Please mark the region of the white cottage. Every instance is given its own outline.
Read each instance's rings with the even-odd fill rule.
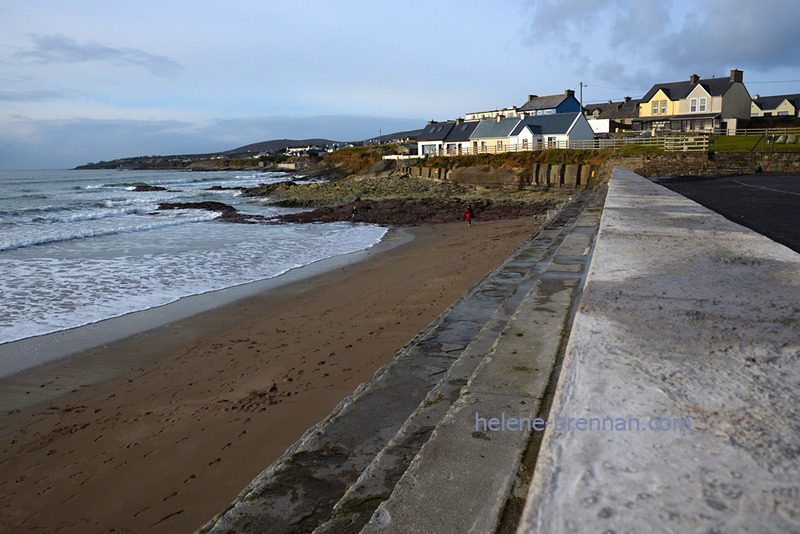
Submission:
[[[526,117],[520,121],[509,136],[509,144],[519,150],[535,150],[545,148],[567,148],[570,141],[594,140],[594,132],[583,114],[578,112]]]

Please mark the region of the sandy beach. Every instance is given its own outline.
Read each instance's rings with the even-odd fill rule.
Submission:
[[[71,384],[66,392],[26,407],[3,406],[0,419],[0,530],[7,532],[192,532],[229,504],[253,478],[276,459],[310,427],[325,417],[338,403],[394,356],[409,340],[501,261],[537,229],[533,218],[474,223],[451,223],[410,228],[415,239],[366,260],[277,288],[133,337],[93,349],[26,373],[27,390],[18,384],[3,394],[22,399]],[[99,381],[88,378],[106,371],[111,378]]]

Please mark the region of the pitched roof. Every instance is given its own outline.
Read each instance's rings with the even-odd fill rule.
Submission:
[[[646,102],[650,101],[657,92],[661,90],[665,93],[670,100],[675,101],[684,99],[700,84],[712,97],[724,95],[731,86],[735,83],[729,78],[711,78],[699,80],[695,83],[690,80],[685,81],[664,83],[654,85],[645,95],[641,101]]]
[[[559,106],[562,102],[568,98],[567,94],[561,94],[530,98],[525,104],[518,108],[518,111],[529,111],[549,109],[553,109]]]
[[[544,135],[550,135],[563,134],[567,133],[580,113],[574,112],[572,113],[560,113],[548,115],[532,116],[522,119],[516,127],[511,135],[517,135],[522,131],[525,126],[529,126],[534,133]]]
[[[490,138],[499,138],[508,137],[511,133],[516,125],[519,123],[520,119],[516,117],[506,118],[499,121],[495,119],[488,119],[480,121],[470,137],[471,139]]]
[[[445,122],[437,122],[429,123],[422,131],[417,138],[417,141],[442,141],[448,135],[455,124],[452,120]]]
[[[638,109],[639,100],[629,100],[620,102],[610,102],[598,104],[589,104],[584,107],[589,116],[586,118],[593,118],[592,115],[595,110],[599,110],[598,119],[624,119],[635,118],[639,116]]]
[[[449,135],[446,137],[445,142],[455,142],[468,141],[471,135],[479,124],[479,121],[464,121],[460,122],[456,122]]]
[[[753,101],[761,110],[769,109],[776,109],[784,100],[788,100],[795,108],[800,108],[800,94],[788,94],[786,95],[762,96],[758,96],[758,98],[754,98]]]

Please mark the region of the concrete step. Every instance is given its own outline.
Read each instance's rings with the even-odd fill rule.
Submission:
[[[599,221],[602,191],[594,191],[577,205],[558,242],[531,272],[531,285],[490,349],[486,351],[455,401],[448,405],[432,433],[411,462],[388,499],[381,502],[364,528],[359,530],[362,519],[354,520],[369,503],[373,506],[385,496],[369,492],[371,482],[383,476],[379,467],[377,477],[367,471],[336,508],[332,519],[317,532],[494,532],[520,472],[521,460],[531,440],[532,431],[517,429],[518,422],[533,421],[538,417],[546,388],[551,381],[557,355],[566,338],[570,310],[580,292],[580,283],[587,265]],[[411,420],[423,415],[428,407],[421,405]],[[497,426],[511,421],[514,429],[497,430]],[[521,502],[527,490],[526,485],[519,490]],[[354,511],[346,513],[345,503]]]
[[[497,324],[487,329],[486,325],[501,308],[510,316],[518,303],[512,300],[533,264],[556,247],[563,224],[581,201],[577,200],[556,215],[530,240],[462,297],[402,349],[391,362],[379,370],[370,382],[362,385],[324,420],[313,427],[279,459],[252,481],[229,507],[199,530],[204,533],[261,532],[266,524],[273,533],[311,531],[329,518],[332,508],[399,431],[409,417],[421,403],[438,404],[432,400],[454,397],[471,372],[458,371],[458,367],[467,368],[474,356],[463,359],[447,380],[454,383],[442,385],[432,398],[428,395],[443,379],[472,343],[476,355],[492,344],[491,331],[501,329]],[[423,429],[403,442],[413,450],[428,437]]]
[[[420,448],[460,396],[463,388],[486,355],[490,354],[509,321],[514,315],[528,293],[546,275],[545,268],[559,260],[573,264],[565,268],[576,271],[572,256],[563,254],[570,232],[583,208],[587,194],[561,213],[558,218],[522,246],[509,258],[491,283],[495,283],[510,273],[514,273],[515,288],[507,288],[508,297],[439,382],[430,392],[387,445],[375,458],[335,506],[328,521],[315,530],[315,534],[359,532],[382,501],[386,500]],[[583,249],[577,251],[567,248],[570,252],[585,253]]]

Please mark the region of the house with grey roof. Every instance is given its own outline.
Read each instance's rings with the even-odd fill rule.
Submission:
[[[749,120],[751,112],[751,97],[744,84],[742,71],[733,69],[729,77],[700,79],[695,73],[686,81],[655,84],[642,98],[639,108],[639,118],[634,120],[634,129],[658,131],[709,131],[721,129],[736,130],[739,121]]]
[[[519,117],[539,115],[547,115],[559,113],[570,113],[582,111],[580,102],[576,99],[572,90],[567,90],[562,94],[545,96],[529,95],[528,101],[517,109]]]
[[[762,96],[755,94],[751,103],[751,117],[772,117],[783,116],[795,118],[800,118],[800,94],[792,94],[768,96]]]
[[[447,155],[456,155],[469,154],[472,145],[471,136],[479,124],[479,121],[466,121],[458,118],[444,141],[444,153]]]
[[[596,135],[602,135],[631,129],[633,120],[639,117],[639,100],[626,97],[623,101],[614,102],[610,100],[606,103],[588,104],[584,107],[584,114]]]
[[[480,121],[470,136],[470,140],[473,144],[473,153],[495,153],[508,151],[509,137],[520,121],[518,117],[504,118],[499,116],[493,119],[488,119]]]
[[[509,136],[509,144],[512,150],[533,150],[547,148],[569,148],[571,142],[578,141],[589,141],[594,139],[595,135],[584,114],[579,112],[526,117],[520,120]]]
[[[448,121],[444,122],[430,121],[418,136],[417,140],[418,154],[422,156],[429,155],[438,155],[442,154],[444,141],[455,125],[455,121]]]

